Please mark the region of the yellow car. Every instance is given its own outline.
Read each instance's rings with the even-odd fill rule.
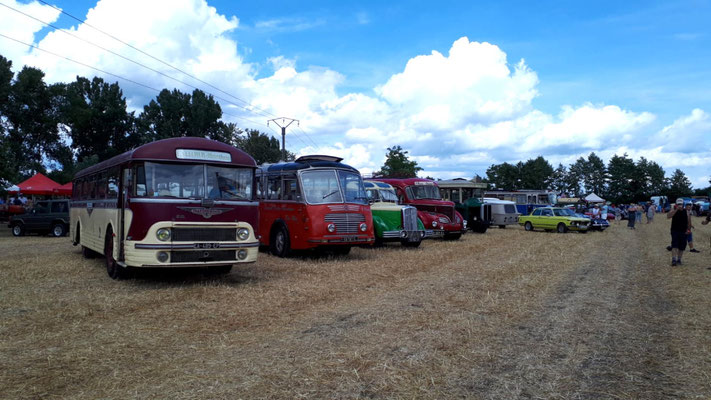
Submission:
[[[530,215],[519,217],[519,224],[523,226],[528,231],[533,231],[534,229],[555,230],[559,233],[564,233],[569,230],[583,233],[587,232],[592,221],[588,218],[577,216],[571,209],[556,207],[542,207],[533,210]]]

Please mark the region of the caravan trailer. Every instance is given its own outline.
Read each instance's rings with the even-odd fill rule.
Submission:
[[[506,228],[506,225],[518,225],[518,219],[521,214],[517,211],[515,202],[507,200],[502,200],[495,198],[488,198],[483,198],[483,203],[491,206],[491,218],[492,220],[491,225],[498,225],[500,229]]]

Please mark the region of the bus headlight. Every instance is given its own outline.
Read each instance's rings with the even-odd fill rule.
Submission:
[[[243,241],[248,239],[250,233],[248,229],[244,228],[240,228],[237,232],[237,237],[238,239]]]
[[[164,228],[160,228],[156,233],[156,237],[161,241],[166,241],[170,240],[171,236],[171,232],[170,229]]]
[[[167,262],[169,258],[169,256],[168,252],[167,252],[162,251],[157,253],[157,258],[159,262]]]
[[[432,221],[432,227],[435,228],[439,225],[438,224],[437,221]]]
[[[367,224],[365,223],[360,223],[360,227],[359,225],[361,231],[364,232],[367,230]]]
[[[336,228],[335,224],[331,223],[330,222],[327,226],[328,231],[331,233],[335,232]]]
[[[240,250],[237,252],[237,256],[239,260],[243,260],[247,258],[248,252],[247,254],[247,250]]]

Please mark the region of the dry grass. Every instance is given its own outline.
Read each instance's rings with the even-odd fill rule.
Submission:
[[[85,260],[67,240],[33,236],[13,239],[5,229],[0,234],[0,338],[0,392],[3,398],[446,398],[711,398],[711,309],[708,305],[711,277],[708,243],[711,226],[700,226],[695,236],[702,254],[687,254],[684,268],[669,268],[668,223],[661,219],[632,231],[618,225],[603,233],[565,234],[492,229],[484,235],[469,234],[456,242],[428,241],[416,250],[390,246],[380,249],[355,249],[348,258],[322,259],[298,258],[282,260],[262,253],[257,264],[237,267],[226,277],[207,277],[193,270],[141,274],[134,280],[116,282],[108,278],[100,260]]]

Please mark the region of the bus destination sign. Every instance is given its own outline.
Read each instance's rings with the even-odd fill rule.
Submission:
[[[199,160],[208,161],[231,162],[231,154],[226,152],[211,151],[192,149],[176,149],[176,158],[181,159]]]

